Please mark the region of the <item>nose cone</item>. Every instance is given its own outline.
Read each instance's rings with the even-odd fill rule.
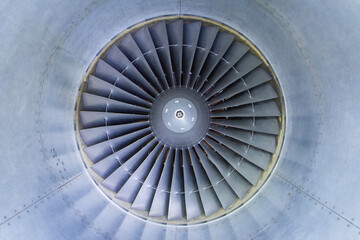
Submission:
[[[194,104],[186,98],[176,98],[169,101],[164,107],[162,114],[162,119],[166,127],[171,131],[178,133],[183,133],[188,131],[192,129],[196,123],[197,119],[197,111]]]

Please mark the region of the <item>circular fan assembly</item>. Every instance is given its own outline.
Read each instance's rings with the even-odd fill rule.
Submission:
[[[80,90],[76,111],[76,130],[79,147],[88,170],[103,191],[122,208],[148,220],[169,224],[189,224],[205,222],[225,215],[238,208],[253,196],[266,180],[274,167],[282,144],[284,125],[283,103],[280,89],[274,74],[263,56],[243,35],[221,24],[204,18],[185,16],[170,16],[150,20],[137,25],[120,34],[101,51],[90,67]]]

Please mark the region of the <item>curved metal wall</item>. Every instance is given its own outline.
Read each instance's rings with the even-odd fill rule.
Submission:
[[[270,1],[188,1],[47,1],[35,0],[30,3],[19,1],[3,1],[0,5],[0,74],[1,78],[0,97],[1,106],[0,157],[1,194],[0,203],[0,239],[7,239],[244,239],[360,239],[360,194],[358,188],[360,165],[358,158],[360,151],[359,104],[360,100],[358,74],[360,32],[359,3],[355,1],[307,1],[287,2],[274,0]],[[148,222],[127,213],[113,204],[95,185],[84,166],[76,146],[74,130],[74,109],[78,88],[88,67],[99,51],[110,39],[130,26],[146,19],[169,14],[187,14],[207,17],[226,24],[247,36],[261,51],[269,61],[278,77],[283,90],[286,107],[286,129],[284,145],[279,161],[270,179],[254,198],[243,207],[227,216],[209,223],[192,226],[168,226]]]

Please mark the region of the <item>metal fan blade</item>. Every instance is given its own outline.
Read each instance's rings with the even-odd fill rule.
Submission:
[[[196,83],[198,75],[199,75],[205,61],[209,53],[217,34],[219,29],[218,27],[210,26],[202,26],[201,29],[198,41],[198,46],[196,50],[193,62],[191,78],[189,83],[189,87],[193,88]]]
[[[234,64],[240,60],[250,48],[246,45],[242,44],[238,42],[233,42],[229,48],[224,55],[222,59],[216,67],[209,78],[209,83],[208,87],[212,85],[214,83],[229,70],[234,66]],[[200,92],[202,94],[206,93],[207,88],[204,87]],[[201,86],[200,85],[198,89],[199,91]]]
[[[148,81],[151,85],[157,92],[161,92],[162,88],[159,82],[148,63],[145,58],[139,47],[136,43],[131,34],[128,34],[123,37],[118,46],[118,47],[126,56],[131,62],[134,67],[136,67],[137,71],[142,75],[138,76],[139,77],[144,78],[142,85]],[[129,68],[124,71],[125,74],[130,68],[129,66],[128,66]]]
[[[81,122],[84,128],[91,128],[95,127],[113,125],[118,124],[122,124],[135,122],[148,121],[148,116],[146,115],[131,114],[119,113],[102,112],[86,111],[79,111]]]
[[[201,22],[199,21],[195,21],[197,22],[193,22],[184,24],[183,29],[184,33],[183,40],[183,57],[182,61],[183,71],[182,86],[187,86],[189,81],[191,69],[192,66],[199,37],[201,28]]]
[[[163,70],[154,44],[151,37],[150,32],[147,26],[145,26],[141,28],[133,35],[133,37],[136,43],[140,49],[146,60],[152,69],[154,73],[161,83],[163,89],[168,89],[169,87],[168,83],[166,79],[165,74]]]
[[[231,206],[232,203],[238,198],[232,189],[218,170],[209,160],[201,148],[200,148],[199,145],[195,146],[196,153],[199,157],[201,163],[211,183],[211,187],[213,187],[217,197],[219,200],[223,208],[226,209]]]
[[[80,130],[80,134],[86,145],[88,146],[114,138],[118,136],[126,134],[143,129],[149,127],[149,122],[147,121],[145,122],[139,122],[117,125],[105,126],[92,128],[82,129]]]
[[[233,168],[230,165],[226,164],[226,162],[220,155],[210,148],[203,142],[201,144],[202,147],[208,155],[208,156],[211,161],[216,167],[224,178],[227,183],[240,199],[244,197],[249,190],[251,186],[252,185]]]
[[[230,85],[220,93],[207,101],[211,104],[229,98],[235,95],[257,86],[271,80],[273,78],[268,74],[263,70],[264,69],[258,68],[257,69],[253,71],[249,74],[244,77],[233,84]]]
[[[175,151],[174,149],[170,149],[170,151],[166,160],[165,165],[161,174],[161,175],[153,200],[149,213],[149,216],[155,217],[156,216],[165,216],[168,214],[171,183],[173,167],[174,159],[175,155]]]
[[[218,118],[220,119],[213,119],[210,121],[214,124],[215,124],[242,129],[252,131],[263,133],[278,135],[280,131],[278,122],[276,118],[256,118],[256,120],[253,118],[239,118],[241,119],[231,118],[226,119],[222,118]]]
[[[226,33],[222,32],[219,32],[216,37],[215,39],[209,55],[208,56],[201,71],[200,76],[199,82],[206,82],[210,74],[214,69],[217,65],[228,49],[233,41],[235,37],[233,34]],[[201,89],[201,87],[199,83],[198,85],[194,87],[197,89]]]
[[[271,155],[269,153],[253,147],[250,147],[250,145],[244,143],[236,140],[232,138],[226,137],[218,133],[212,132],[214,131],[209,131],[209,136],[220,142],[226,146],[230,149],[238,154],[242,157],[264,170],[267,170],[270,160]]]
[[[163,69],[166,75],[167,80],[170,87],[173,87],[174,85],[173,71],[172,66],[170,52],[166,25],[164,21],[162,21],[149,28],[150,32],[154,45],[156,49]]]
[[[153,199],[163,168],[169,149],[168,147],[164,147],[155,162],[155,163],[151,169],[151,170],[138,193],[131,207],[133,209],[147,211],[149,211],[152,203]]]
[[[125,146],[133,142],[137,139],[144,136],[149,134],[150,133],[150,129],[149,128],[145,128],[135,132],[131,133],[112,139],[84,148],[84,150],[87,155],[90,159],[91,161],[95,163],[101,159],[111,154],[116,151],[120,148]]]
[[[203,214],[203,208],[202,206],[198,188],[195,178],[195,175],[193,169],[191,165],[189,153],[187,149],[182,149],[182,153],[183,173],[185,198],[186,212],[186,217],[188,221],[195,219]]]
[[[132,144],[133,145],[137,145],[135,149],[131,149],[134,151],[127,151],[119,156],[118,157],[120,160],[125,162],[122,165],[112,173],[102,182],[102,185],[114,192],[118,192],[121,188],[134,172],[146,157],[148,152],[154,147],[157,142],[156,140],[152,140],[149,144],[149,136],[143,138]],[[119,155],[119,153],[115,154]]]
[[[130,177],[120,190],[116,195],[117,198],[126,202],[131,203],[133,202],[151,169],[151,166],[156,162],[158,155],[161,150],[163,146],[162,144],[157,144],[156,146],[149,154],[141,164]],[[151,144],[150,142],[149,145]]]
[[[253,167],[249,166],[248,162],[245,160],[235,152],[231,150],[224,145],[222,145],[216,142],[207,136],[205,139],[208,144],[224,159],[239,173],[254,186],[256,185],[260,177],[262,171],[258,168],[254,166]]]
[[[262,61],[258,58],[251,54],[252,53],[247,52],[229,71],[218,79],[214,78],[209,79],[209,84],[208,86],[205,90],[208,92],[204,92],[204,97],[207,99],[219,92],[228,86],[247,74],[252,71],[262,63]],[[213,85],[210,84],[211,82]]]
[[[211,117],[276,117],[281,116],[281,114],[276,103],[273,101],[269,101],[271,102],[264,102],[256,103],[252,105],[246,105],[221,111],[213,111],[211,115],[213,116]]]
[[[125,147],[120,150],[115,152],[107,157],[101,160],[92,166],[92,168],[97,174],[103,178],[107,178],[109,174],[111,174],[117,167],[122,165],[130,158],[131,154],[138,152],[140,148],[144,146],[152,137],[153,136],[149,135],[147,136],[142,138],[136,141],[130,145]]]
[[[175,78],[176,86],[181,86],[181,81],[182,75],[181,77],[182,65],[182,59],[183,37],[183,21],[182,19],[178,19],[166,25],[167,32],[170,49],[172,63],[172,67],[174,71],[175,75]]]
[[[211,215],[216,212],[220,207],[221,209],[221,204],[212,186],[204,169],[201,165],[200,161],[196,155],[194,150],[191,148],[189,151],[190,156],[193,167],[194,172],[196,181],[201,199],[201,203],[203,207],[205,214],[207,217]]]
[[[184,218],[186,214],[185,207],[184,185],[183,172],[181,153],[180,149],[176,149],[175,153],[175,157],[171,185],[170,197],[169,201],[168,220],[173,220],[180,219]]]
[[[278,96],[270,84],[264,84],[259,86],[235,96],[232,97],[221,102],[215,104],[211,106],[211,110],[215,110],[219,109],[235,107],[242,105],[259,102],[277,98]]]
[[[276,142],[275,136],[267,134],[256,133],[252,134],[252,132],[244,130],[231,128],[227,128],[216,126],[212,126],[211,129],[220,133],[221,133],[245,143],[249,144],[253,146],[269,152],[274,153],[275,152]]]
[[[151,107],[151,104],[147,101],[134,95],[119,88],[114,85],[100,79],[94,76],[90,75],[88,81],[88,92],[99,96],[106,97],[110,97],[115,100],[131,104],[149,108]]]
[[[114,68],[104,61],[100,59],[97,64],[95,75],[95,76],[108,82],[128,92],[133,94],[146,100],[151,101],[155,98],[152,96],[143,89],[130,80]]]
[[[92,94],[87,93],[83,92],[85,93],[82,93],[82,102],[85,110],[90,111],[112,112],[122,113],[139,114],[147,115],[149,113],[149,109],[138,106],[125,103],[108,98],[103,97]]]

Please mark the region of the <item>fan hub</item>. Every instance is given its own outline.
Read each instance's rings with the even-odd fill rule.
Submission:
[[[188,131],[193,128],[196,122],[197,118],[197,110],[192,102],[185,98],[174,98],[167,103],[164,107],[162,113],[162,118],[163,122],[168,129],[176,133],[183,133]]]
[[[150,124],[157,137],[163,142],[168,145],[176,147],[183,147],[192,146],[203,138],[208,130],[210,119],[210,114],[208,106],[204,99],[195,91],[189,88],[183,87],[175,87],[165,91],[157,97],[152,106],[150,114]]]

